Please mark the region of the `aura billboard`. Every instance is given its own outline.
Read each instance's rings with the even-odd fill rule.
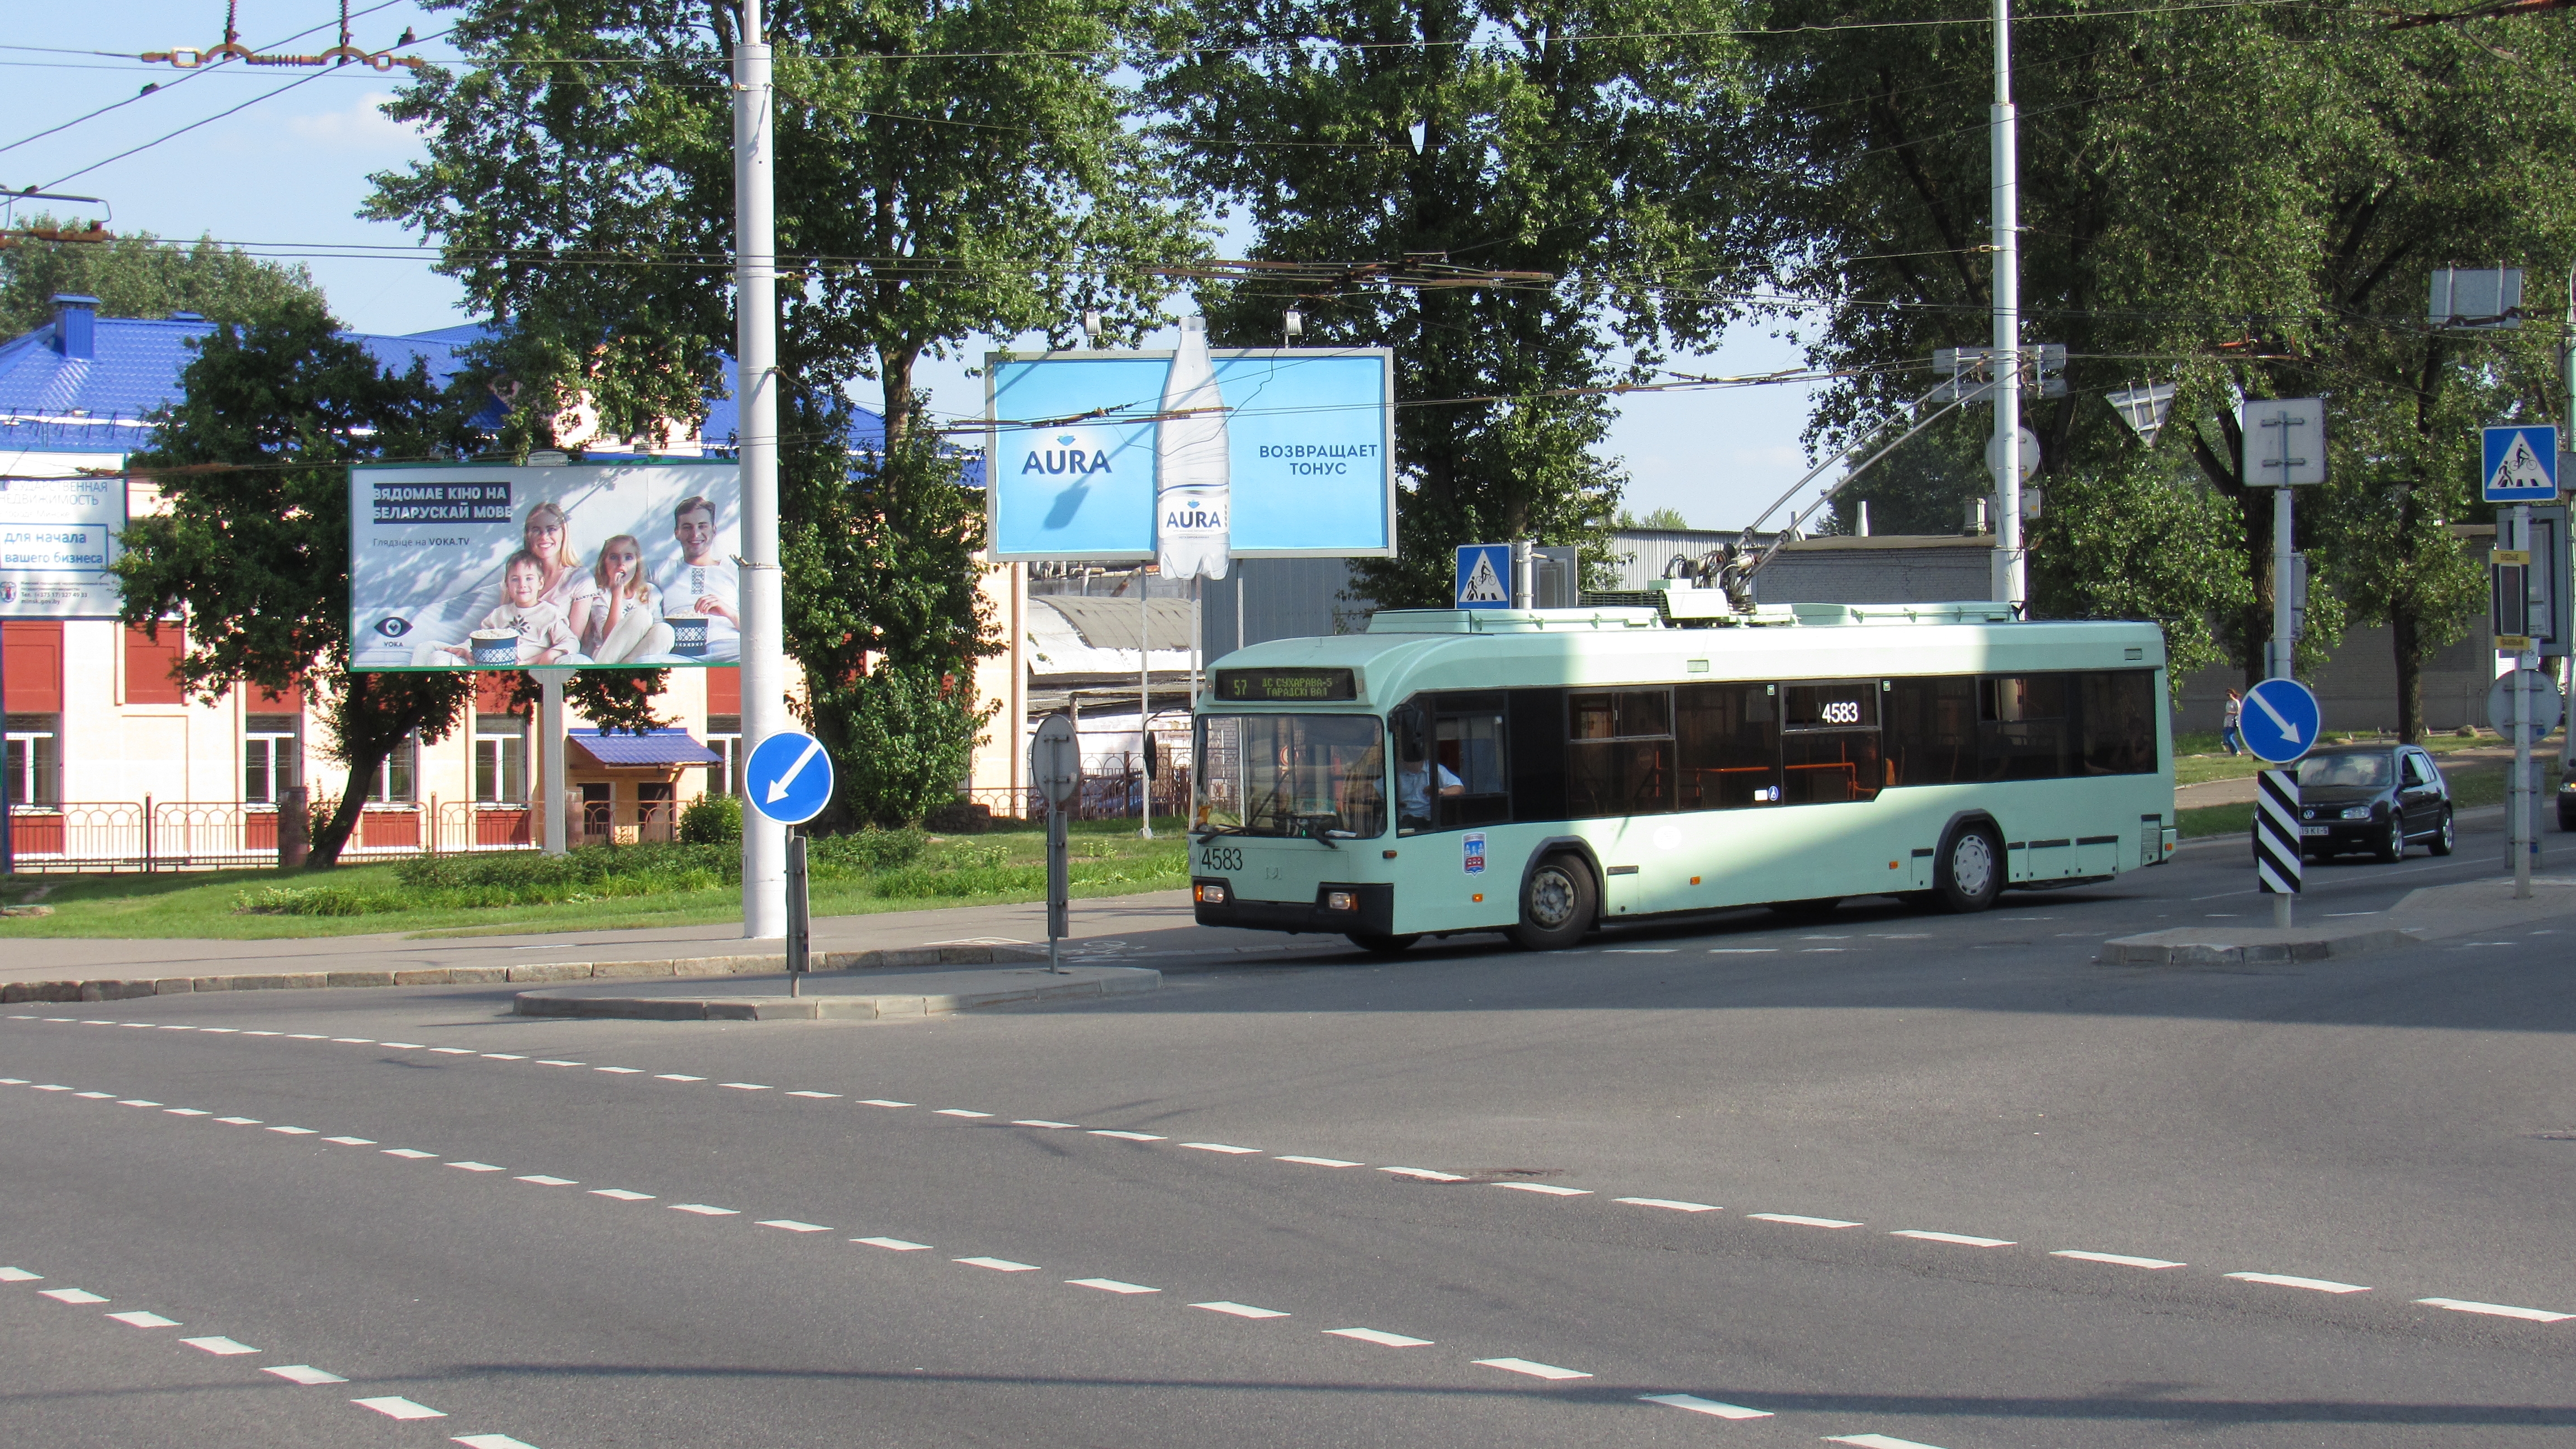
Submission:
[[[989,539],[996,559],[1160,560],[1167,574],[1223,576],[1231,557],[1388,556],[1395,552],[1392,357],[1386,349],[1209,349],[1192,317],[1177,350],[987,355]]]
[[[350,472],[352,667],[364,670],[513,669],[534,665],[673,666],[732,664],[740,658],[739,604],[740,498],[737,466],[731,461],[658,461],[554,466],[364,465]]]

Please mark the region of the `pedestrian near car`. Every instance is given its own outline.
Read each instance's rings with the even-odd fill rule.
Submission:
[[[2222,717],[2221,742],[2229,755],[2234,756],[2241,753],[2243,745],[2241,730],[2241,721],[2243,701],[2239,692],[2232,688],[2227,691]]]

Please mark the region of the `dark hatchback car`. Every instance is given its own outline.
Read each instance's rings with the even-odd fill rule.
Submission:
[[[2434,855],[2450,855],[2455,845],[2453,807],[2444,778],[2430,755],[2417,747],[2393,745],[2350,745],[2316,748],[2298,763],[2299,807],[2304,855],[2318,857],[2367,852],[2385,863],[2401,859],[2410,843],[2426,843]]]

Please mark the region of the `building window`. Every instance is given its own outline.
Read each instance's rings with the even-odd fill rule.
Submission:
[[[247,714],[244,727],[244,803],[274,806],[283,800],[285,791],[300,783],[300,715],[291,714]]]
[[[710,750],[721,756],[721,763],[709,767],[708,793],[723,795],[741,794],[742,732],[741,718],[738,714],[709,716],[707,744]]]
[[[61,802],[60,716],[49,714],[12,714],[5,716],[6,764],[9,803],[14,807],[57,808]]]
[[[418,740],[415,734],[399,741],[378,768],[369,789],[368,804],[409,804],[416,800],[416,774]]]
[[[476,718],[474,745],[475,802],[490,805],[518,805],[526,803],[525,767],[526,743],[525,721],[519,716],[508,714],[479,714]]]

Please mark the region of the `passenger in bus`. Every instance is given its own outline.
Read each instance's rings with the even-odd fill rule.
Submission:
[[[1436,773],[1437,791],[1443,795],[1463,794],[1463,780],[1444,765],[1436,764],[1425,753],[1417,730],[1400,730],[1402,742],[1398,773],[1399,830],[1434,828],[1431,798]]]

